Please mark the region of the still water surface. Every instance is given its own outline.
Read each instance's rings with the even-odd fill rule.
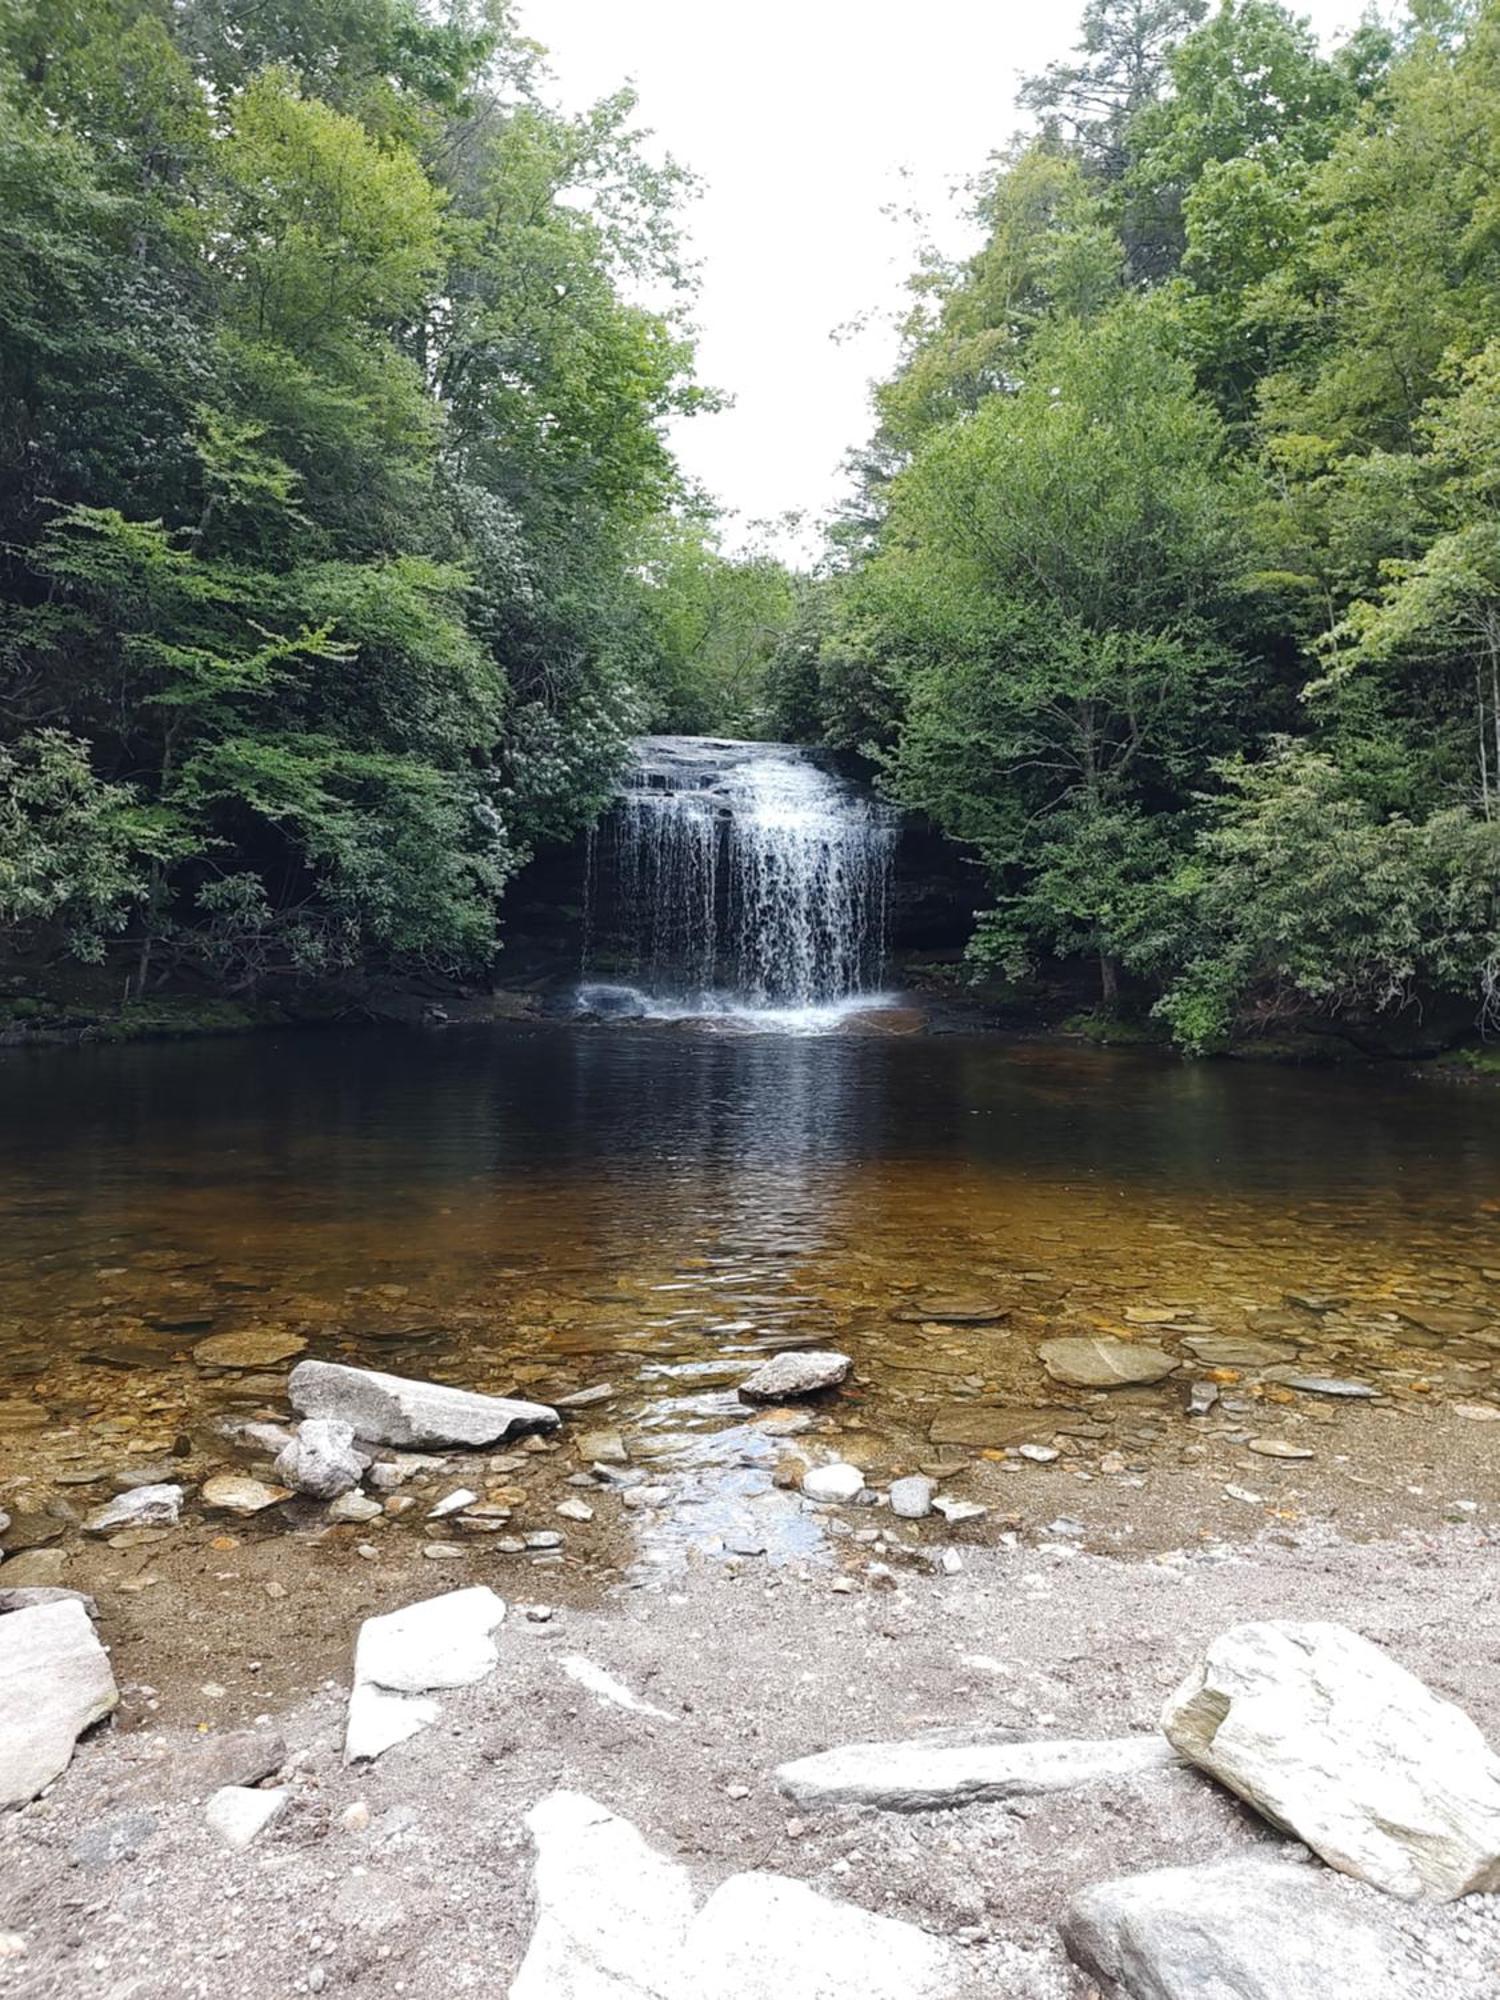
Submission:
[[[0,1474],[47,1459],[156,1448],[247,1401],[275,1402],[271,1379],[195,1366],[191,1348],[209,1334],[259,1327],[296,1332],[311,1352],[543,1399],[608,1380],[618,1393],[602,1418],[679,1465],[758,1463],[732,1385],[760,1352],[833,1341],[856,1357],[856,1382],[840,1401],[840,1449],[886,1471],[908,1469],[942,1445],[1013,1445],[1016,1413],[1038,1405],[1084,1421],[1074,1450],[1100,1452],[1120,1414],[1180,1434],[1186,1379],[1106,1400],[1048,1382],[1034,1352],[1043,1337],[1102,1332],[1173,1343],[1195,1329],[1290,1343],[1304,1366],[1367,1380],[1383,1398],[1489,1397],[1500,1341],[1500,1103],[1491,1092],[1393,1074],[1176,1064],[1152,1056],[976,1037],[776,1036],[640,1024],[457,1030],[431,1036],[328,1032],[0,1056]],[[977,1296],[1002,1317],[968,1326],[923,1301],[944,1292]],[[1273,1417],[1296,1424],[1298,1399],[1281,1390]]]

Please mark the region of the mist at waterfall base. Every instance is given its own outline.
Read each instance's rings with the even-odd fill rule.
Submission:
[[[576,995],[580,1012],[611,1019],[715,1020],[781,1031],[818,1033],[893,1000],[882,989],[891,869],[897,826],[891,811],[798,746],[691,737],[641,738],[615,804],[601,824],[590,846],[583,978]]]

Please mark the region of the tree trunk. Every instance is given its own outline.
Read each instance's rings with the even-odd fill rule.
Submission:
[[[1107,951],[1101,947],[1098,954],[1102,1004],[1106,1011],[1112,1013],[1116,1011],[1118,1002],[1118,976],[1116,963]]]

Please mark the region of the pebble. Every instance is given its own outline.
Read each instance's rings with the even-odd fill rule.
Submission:
[[[988,1511],[987,1507],[978,1503],[939,1493],[933,1500],[933,1508],[951,1524],[959,1524],[983,1518]]]
[[[427,1519],[438,1519],[463,1510],[473,1505],[480,1497],[473,1491],[466,1488],[459,1488],[452,1491],[439,1500],[429,1509]]]
[[[383,1516],[384,1510],[381,1502],[357,1491],[350,1491],[339,1496],[332,1501],[327,1510],[327,1519],[341,1523],[364,1523]]]
[[[626,1489],[621,1494],[622,1505],[632,1509],[665,1506],[671,1498],[669,1489],[659,1486],[646,1485]]]
[[[1295,1444],[1286,1439],[1274,1437],[1252,1437],[1247,1442],[1248,1449],[1262,1456],[1287,1460],[1304,1460],[1311,1459],[1316,1455],[1311,1448]]]
[[[594,1509],[581,1500],[569,1497],[555,1506],[554,1511],[558,1516],[579,1523],[591,1522],[594,1518]]]
[[[1044,1464],[1056,1461],[1061,1454],[1055,1447],[1034,1443],[1024,1443],[1016,1448],[1016,1455],[1033,1463]]]
[[[925,1518],[932,1512],[932,1501],[937,1482],[924,1475],[916,1474],[894,1481],[889,1489],[889,1500],[892,1513],[898,1518],[912,1520]]]
[[[463,1558],[467,1552],[463,1547],[455,1543],[437,1541],[425,1544],[422,1552],[425,1558],[437,1561],[453,1560]]]

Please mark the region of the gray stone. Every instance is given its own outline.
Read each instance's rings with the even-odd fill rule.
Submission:
[[[984,1733],[944,1732],[904,1741],[851,1744],[780,1766],[776,1773],[777,1786],[805,1809],[858,1803],[894,1811],[922,1811],[1075,1789],[1111,1779],[1131,1777],[1177,1767],[1180,1761],[1170,1746],[1155,1735],[1098,1740],[999,1741]]]
[[[87,1828],[72,1844],[68,1857],[70,1864],[89,1873],[101,1872],[120,1861],[132,1858],[156,1830],[157,1822],[155,1815],[139,1810],[115,1813]]]
[[[376,1443],[404,1446],[463,1444],[489,1446],[517,1431],[556,1427],[560,1420],[555,1409],[535,1403],[483,1395],[441,1385],[333,1363],[303,1361],[291,1373],[288,1390],[294,1407],[305,1416],[334,1419],[349,1424],[358,1437]]]
[[[818,1392],[842,1383],[848,1375],[852,1364],[850,1357],[837,1351],[808,1349],[781,1353],[757,1368],[739,1386],[739,1397],[750,1402],[775,1403]]]
[[[1109,2000],[1400,2000],[1432,1989],[1414,1981],[1415,1968],[1399,1942],[1362,1918],[1326,1875],[1298,1863],[1249,1860],[1154,1871],[1090,1887],[1075,1897],[1061,1925],[1063,1940],[1073,1959],[1102,1984]]]
[[[175,1525],[179,1520],[184,1491],[182,1485],[161,1483],[138,1486],[123,1493],[85,1517],[82,1528],[90,1534],[107,1534],[120,1528]]]
[[[90,1595],[80,1591],[53,1586],[0,1586],[0,1615],[21,1611],[43,1603],[74,1601],[81,1603],[91,1620],[98,1617],[97,1601]]]
[[[264,1790],[228,1785],[214,1793],[207,1803],[205,1815],[209,1825],[231,1849],[244,1850],[272,1823],[283,1813],[290,1799],[290,1789],[286,1787]]]
[[[1146,1342],[1125,1341],[1106,1336],[1072,1336],[1042,1342],[1037,1350],[1045,1370],[1056,1380],[1078,1387],[1107,1387],[1156,1383],[1174,1372],[1178,1365],[1177,1359],[1161,1348]]]
[[[199,1800],[225,1787],[251,1787],[277,1770],[287,1761],[287,1743],[280,1733],[267,1727],[217,1732],[179,1745],[165,1744],[150,1760],[133,1770],[117,1795],[123,1800]]]
[[[1161,1725],[1182,1755],[1219,1779],[1278,1826],[1294,1833],[1334,1867],[1406,1899],[1425,1895],[1442,1900],[1500,1888],[1500,1762],[1468,1715],[1439,1697],[1376,1646],[1338,1624],[1277,1622],[1237,1625],[1221,1635],[1165,1705]]]
[[[1255,1369],[1294,1362],[1297,1354],[1296,1346],[1247,1336],[1214,1334],[1183,1335],[1181,1345],[1206,1366]]]
[[[889,1500],[892,1513],[898,1518],[911,1520],[922,1519],[931,1514],[933,1496],[936,1490],[936,1481],[918,1473],[894,1481],[889,1488]]]
[[[251,1370],[273,1366],[302,1352],[307,1344],[306,1339],[285,1329],[264,1327],[238,1330],[215,1335],[200,1341],[193,1348],[194,1360],[201,1365],[232,1370]]]
[[[364,1622],[358,1635],[344,1749],[345,1762],[374,1757],[433,1723],[441,1712],[437,1703],[425,1698],[428,1691],[469,1685],[487,1675],[499,1661],[493,1634],[505,1616],[505,1603],[485,1586],[450,1592]]]
[[[31,1606],[0,1619],[0,1809],[30,1800],[66,1768],[79,1735],[117,1706],[118,1692],[110,1663],[81,1602],[70,1599]]]
[[[1353,1379],[1300,1373],[1292,1369],[1278,1368],[1267,1371],[1267,1380],[1302,1392],[1344,1399],[1364,1399],[1374,1397],[1377,1393],[1373,1386],[1365,1382]]]
[[[314,1498],[331,1500],[359,1485],[368,1460],[354,1448],[354,1430],[349,1423],[334,1419],[312,1419],[299,1423],[293,1441],[281,1450],[275,1461],[276,1475],[290,1487]]]

